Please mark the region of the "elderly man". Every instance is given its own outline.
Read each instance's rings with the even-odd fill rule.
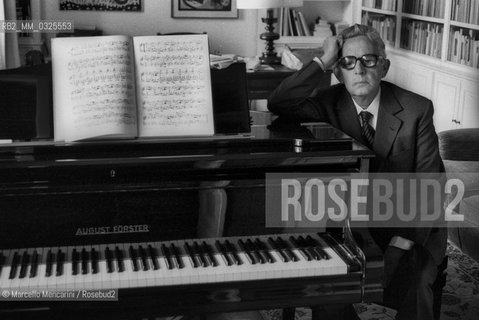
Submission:
[[[326,121],[372,149],[377,154],[371,165],[371,172],[414,172],[439,173],[444,171],[438,148],[438,141],[433,124],[433,103],[425,98],[382,80],[388,72],[390,61],[386,58],[385,45],[377,31],[370,27],[362,25],[354,25],[335,37],[328,38],[324,44],[324,54],[321,58],[317,57],[301,70],[284,80],[268,99],[268,107],[272,112],[301,122]],[[385,272],[384,287],[384,304],[399,311],[396,319],[433,319],[433,293],[432,286],[437,274],[437,267],[441,262],[445,254],[447,234],[445,228],[371,228],[370,232],[376,242],[384,251]],[[331,67],[341,84],[317,90],[319,81]]]

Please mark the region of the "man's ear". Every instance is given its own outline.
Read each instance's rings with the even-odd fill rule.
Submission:
[[[336,77],[339,81],[341,83],[343,83],[343,78],[342,73],[339,67],[338,66],[334,66],[333,68],[333,72]]]
[[[381,78],[387,77],[386,76],[390,67],[391,62],[390,61],[389,59],[385,59],[383,63],[383,69],[382,76]]]

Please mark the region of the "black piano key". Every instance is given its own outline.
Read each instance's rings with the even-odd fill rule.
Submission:
[[[150,245],[148,245],[148,251],[150,258],[152,262],[153,268],[155,270],[159,270],[160,268],[160,266],[158,262],[158,254],[156,248]]]
[[[283,250],[288,256],[291,261],[295,262],[299,261],[299,259],[296,255],[291,249],[290,247],[284,239],[280,237],[277,237],[276,242],[276,243],[280,245],[280,246]]]
[[[117,262],[118,272],[123,272],[125,271],[124,262],[124,254],[122,249],[121,249],[117,246],[115,246],[115,257]]]
[[[33,255],[32,253],[32,258],[30,272],[29,277],[32,278],[36,277],[38,269],[39,254],[38,254],[37,250],[34,250]]]
[[[181,254],[179,248],[173,243],[170,244],[171,250],[172,254],[173,252],[174,260],[176,261],[176,265],[178,269],[181,269],[185,267],[183,262],[181,258]]]
[[[131,259],[132,263],[133,271],[137,272],[139,269],[137,251],[134,247],[130,245],[129,250],[129,255]]]
[[[63,275],[63,270],[65,258],[65,254],[61,251],[63,250],[59,250],[56,256],[57,257],[56,262],[56,276],[60,276]]]
[[[258,238],[256,238],[255,242],[254,242],[260,251],[259,251],[269,263],[275,263],[276,261],[269,251],[269,250],[265,243]]]
[[[303,257],[305,259],[308,261],[310,261],[313,259],[310,255],[298,242],[294,236],[290,236],[289,239],[289,240],[292,244],[300,253]]]
[[[256,258],[255,258],[247,247],[243,240],[239,239],[238,242],[238,244],[240,248],[245,254],[251,264],[256,264],[257,262]]]
[[[193,249],[195,253],[199,258],[203,267],[209,267],[210,265],[209,260],[205,255],[199,244],[195,241],[194,241],[193,245]]]
[[[85,248],[83,248],[81,252],[81,270],[82,274],[87,274],[89,273],[89,269],[90,255],[88,251],[87,252]]]
[[[225,246],[229,254],[231,255],[234,260],[236,265],[242,265],[243,263],[242,259],[239,257],[238,252],[236,248],[232,243],[227,240],[225,240]]]
[[[234,262],[232,258],[228,253],[226,248],[225,245],[218,240],[216,240],[215,243],[216,248],[217,248],[224,260],[226,265],[229,266],[233,265],[234,263]]]
[[[2,270],[5,263],[6,258],[3,254],[3,253],[0,252],[0,276],[2,271]]]
[[[111,251],[108,246],[107,246],[105,250],[105,256],[107,269],[107,273],[113,273],[114,271],[113,259],[113,255]]]
[[[280,248],[272,237],[269,237],[268,240],[268,242],[272,248],[278,252],[283,262],[289,262],[290,260],[287,254]]]
[[[10,272],[9,277],[9,279],[13,279],[16,278],[17,270],[18,270],[18,266],[20,263],[20,254],[19,256],[18,252],[15,252],[12,260]]]
[[[320,242],[308,235],[306,239],[306,240],[310,242],[311,244],[321,257],[322,259],[327,260],[331,259],[330,255],[324,250],[322,245]]]
[[[78,275],[79,271],[80,257],[80,253],[75,249],[73,249],[72,254],[72,274],[74,275]]]
[[[267,259],[260,254],[256,246],[252,241],[252,240],[248,238],[246,241],[246,244],[248,248],[252,254],[260,264],[264,264],[267,263]]]
[[[26,252],[28,251],[24,251],[22,258],[20,272],[19,278],[21,278],[21,279],[26,277],[28,267],[30,263],[30,255]]]
[[[140,245],[139,248],[140,259],[142,266],[143,271],[147,271],[150,269],[149,267],[147,254],[144,248]]]
[[[205,254],[209,257],[210,262],[211,260],[211,265],[214,267],[218,266],[219,264],[217,260],[214,255],[212,248],[210,247],[206,241],[203,241],[202,244],[202,246],[204,249]]]
[[[190,259],[191,265],[192,263],[193,268],[198,268],[200,265],[199,259],[198,258],[194,253],[192,248],[188,242],[185,242],[184,246],[187,254]]]
[[[164,244],[162,244],[161,247],[162,253],[165,258],[165,261],[168,269],[170,270],[175,268],[175,265],[172,259],[170,251],[168,247]]]
[[[52,271],[53,265],[54,255],[51,250],[50,248],[47,253],[46,264],[46,271],[45,275],[46,277],[50,277],[52,275]]]
[[[317,260],[317,261],[322,259],[317,251],[315,251],[313,247],[309,241],[306,241],[303,236],[299,235],[297,238],[297,239],[299,243],[304,249],[312,258],[312,259]]]
[[[91,269],[93,274],[97,274],[99,271],[99,252],[93,248],[92,247],[91,254]]]

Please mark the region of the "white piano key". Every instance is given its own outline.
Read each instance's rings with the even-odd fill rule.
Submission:
[[[21,283],[22,279],[20,279],[20,274],[22,263],[22,258],[25,251],[27,251],[27,249],[21,248],[23,249],[18,249],[16,250],[18,262],[16,269],[16,271],[13,279],[11,279],[10,288],[15,289],[19,289],[20,281]]]
[[[44,247],[45,248],[40,248],[37,250],[40,256],[39,259],[39,265],[37,275],[38,278],[37,287],[39,290],[43,290],[47,289],[47,282],[48,278],[46,276],[46,267],[47,253],[50,248]]]
[[[0,274],[0,288],[5,289],[10,289],[11,287],[11,281],[9,278],[13,256],[13,255],[16,250],[17,249],[13,249],[11,250],[5,250],[4,249],[3,254],[5,258],[5,262]]]
[[[99,273],[101,286],[99,287],[102,289],[107,289],[114,288],[113,284],[112,283],[112,277],[113,273],[108,273],[107,269],[107,265],[106,252],[107,245],[103,244],[99,246],[99,253],[100,251],[99,259]]]

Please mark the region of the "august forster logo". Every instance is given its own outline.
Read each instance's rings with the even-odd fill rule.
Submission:
[[[317,173],[304,175],[292,174],[268,174],[266,188],[266,221],[267,227],[325,227],[329,224],[341,223],[348,219],[352,226],[369,227],[444,227],[452,223],[460,223],[464,221],[464,216],[458,212],[458,205],[464,195],[464,183],[458,179],[448,179],[446,175],[442,173],[365,174],[351,173]]]

